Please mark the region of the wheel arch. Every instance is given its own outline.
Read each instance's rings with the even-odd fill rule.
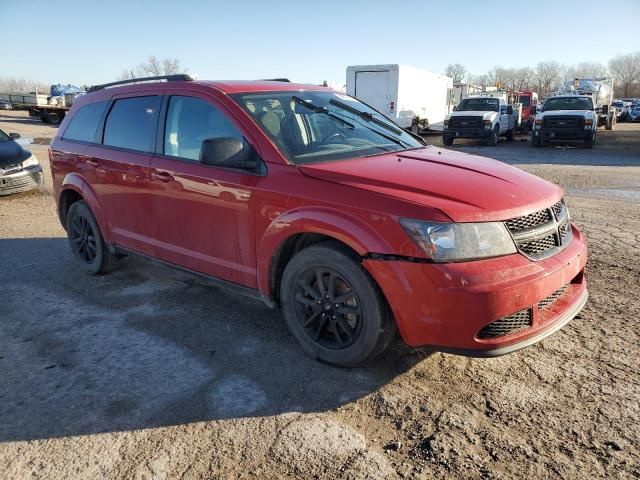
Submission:
[[[62,225],[66,230],[66,216],[71,205],[77,201],[82,200],[86,202],[95,217],[101,232],[106,241],[109,242],[109,231],[106,227],[106,223],[101,205],[96,194],[85,179],[76,173],[71,173],[66,175],[62,183],[58,197],[58,215]]]
[[[354,216],[331,209],[315,208],[290,212],[279,217],[267,229],[258,247],[258,286],[261,293],[271,300],[277,302],[279,297],[279,281],[288,263],[295,254],[312,245],[323,242],[330,241],[340,246],[358,262],[370,252],[387,252],[391,250],[386,240],[369,226]]]

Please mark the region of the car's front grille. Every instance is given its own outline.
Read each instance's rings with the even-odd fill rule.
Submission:
[[[532,325],[532,312],[530,308],[528,308],[505,317],[490,323],[484,327],[478,332],[477,337],[480,339],[488,339],[507,335],[528,328]]]
[[[541,309],[545,308],[549,306],[561,297],[568,289],[569,285],[565,285],[550,295],[541,300],[538,304],[538,308]]]
[[[482,118],[481,116],[451,116],[450,119],[450,128],[476,128],[481,126]]]
[[[556,253],[571,242],[571,231],[568,214],[564,201],[561,200],[550,207],[519,217],[505,221],[505,225],[511,234],[519,251],[532,260],[540,260]]]
[[[570,128],[576,129],[577,128],[584,128],[584,118],[581,116],[563,116],[558,115],[554,116],[550,116],[544,117],[543,122],[543,126],[546,128],[562,129],[565,128],[569,129]]]
[[[543,225],[553,220],[548,208],[537,212],[513,219],[509,220],[505,222],[508,229],[513,233],[532,228],[541,225]]]

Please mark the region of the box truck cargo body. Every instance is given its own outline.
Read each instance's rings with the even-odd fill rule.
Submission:
[[[368,104],[396,122],[400,126],[417,132],[426,128],[442,130],[445,115],[451,111],[453,81],[449,77],[413,67],[395,64],[387,65],[364,65],[347,67],[347,93]]]

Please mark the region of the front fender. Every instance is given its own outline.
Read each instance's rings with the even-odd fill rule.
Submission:
[[[65,191],[72,190],[79,194],[88,205],[95,217],[103,237],[107,243],[110,243],[110,233],[102,205],[93,189],[83,177],[76,173],[68,173],[64,178],[60,188],[60,193],[57,199],[59,213],[61,213],[60,200]]]
[[[299,208],[283,213],[273,220],[264,233],[258,245],[257,253],[258,287],[261,293],[268,296],[271,294],[270,274],[272,265],[277,258],[277,253],[282,246],[291,236],[302,233],[310,233],[321,234],[334,239],[343,243],[362,256],[370,252],[383,253],[392,253],[393,249],[384,236],[379,233],[355,214],[327,207],[314,207],[312,208]]]

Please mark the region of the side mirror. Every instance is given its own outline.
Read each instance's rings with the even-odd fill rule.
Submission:
[[[506,113],[510,115],[514,114],[513,113],[513,107],[510,105],[508,105],[506,109]]]
[[[236,138],[228,137],[215,138],[206,139],[202,142],[199,159],[202,164],[220,167],[254,170],[258,165],[257,157],[252,147],[247,143]]]
[[[609,106],[607,105],[603,105],[601,108],[601,113],[604,114],[608,114],[609,110]]]
[[[18,139],[22,137],[21,136],[19,133],[9,133],[10,138],[14,139]]]

